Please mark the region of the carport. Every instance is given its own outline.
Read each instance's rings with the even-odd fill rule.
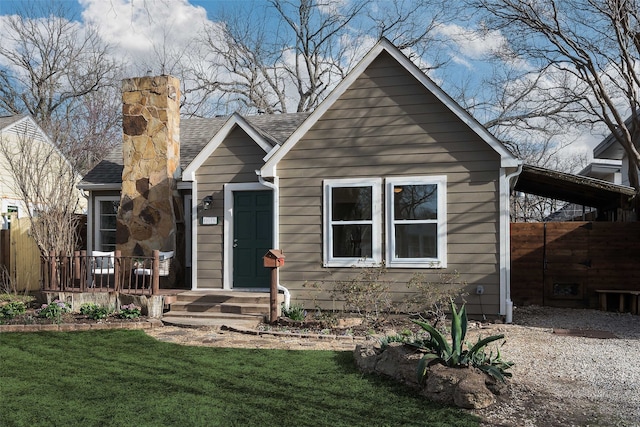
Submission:
[[[636,192],[632,187],[624,186],[593,178],[561,172],[531,165],[524,165],[514,189],[521,192],[564,201],[584,206],[595,207],[598,211],[598,221],[619,221],[632,220],[630,200]]]
[[[579,222],[511,223],[511,296],[515,305],[533,304],[546,306],[576,308],[597,308],[603,302],[610,308],[622,311],[637,311],[637,302],[620,292],[634,292],[639,290],[640,270],[637,259],[640,248],[640,222],[635,221],[631,200],[635,193],[634,188],[613,184],[602,180],[554,171],[525,164],[515,187],[516,191],[562,200],[572,203],[597,208],[598,222]],[[599,301],[599,294],[604,300]]]

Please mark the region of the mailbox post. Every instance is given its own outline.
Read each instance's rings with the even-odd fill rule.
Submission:
[[[263,263],[265,268],[271,268],[270,301],[270,322],[273,323],[277,320],[278,314],[277,298],[278,294],[277,284],[278,280],[278,276],[277,269],[284,264],[285,257],[281,250],[277,249],[270,249],[263,257]]]

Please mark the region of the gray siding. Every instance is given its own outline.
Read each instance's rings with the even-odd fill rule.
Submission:
[[[196,173],[198,204],[207,195],[213,195],[213,208],[203,212],[199,206],[198,218],[204,216],[217,216],[219,220],[218,226],[197,226],[197,274],[198,288],[203,289],[207,288],[218,289],[223,288],[223,268],[224,246],[223,241],[224,231],[223,227],[224,213],[224,183],[253,183],[257,182],[255,170],[262,167],[265,153],[241,128],[236,127],[199,169]]]
[[[447,175],[448,272],[458,271],[473,291],[476,285],[484,285],[485,291],[481,301],[474,293],[467,297],[469,312],[480,313],[480,301],[485,313],[496,315],[499,311],[499,155],[483,141],[387,54],[383,52],[277,165],[280,181],[280,246],[288,258],[280,273],[280,282],[292,291],[293,300],[309,307],[335,308],[328,293],[334,282],[359,273],[354,269],[322,268],[322,212],[323,180],[331,178],[412,176],[417,175]],[[406,282],[415,273],[424,273],[431,281],[437,281],[441,270],[396,268],[389,268],[387,278],[393,281],[394,298],[400,300],[407,294]]]

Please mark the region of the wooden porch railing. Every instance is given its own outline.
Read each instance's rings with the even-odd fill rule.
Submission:
[[[155,250],[152,257],[130,257],[122,256],[120,251],[116,251],[111,255],[91,255],[84,251],[77,251],[71,256],[51,254],[43,257],[41,289],[45,291],[86,292],[111,292],[128,293],[142,295],[159,295],[160,261],[160,252]],[[145,270],[152,274],[135,274]]]

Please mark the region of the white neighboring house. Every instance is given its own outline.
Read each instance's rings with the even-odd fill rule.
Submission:
[[[629,186],[629,179],[628,175],[629,165],[627,154],[620,144],[610,134],[593,149],[593,162],[579,174],[593,177],[591,167],[607,176],[596,176],[599,178],[617,184]]]
[[[27,140],[31,145],[27,154],[22,150],[22,155],[30,161],[37,162],[37,156],[45,152],[49,154],[49,158],[56,158],[66,166],[68,162],[53,144],[47,135],[38,125],[30,115],[23,115],[0,116],[0,144],[14,144],[17,148]],[[32,215],[37,206],[27,205],[18,189],[11,169],[4,154],[4,150],[0,150],[0,216],[2,220],[1,228],[8,228],[11,215],[15,215],[19,218],[28,218],[30,211]],[[65,168],[61,167],[57,171],[55,166],[57,162],[49,160],[46,165],[54,167],[44,173],[51,173],[51,182],[61,182],[56,176]],[[78,202],[77,213],[86,213],[86,200],[80,191],[76,189]]]

